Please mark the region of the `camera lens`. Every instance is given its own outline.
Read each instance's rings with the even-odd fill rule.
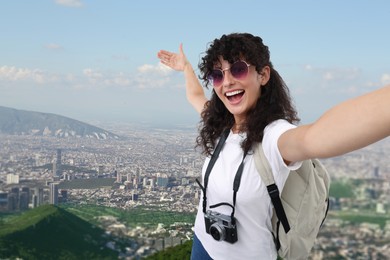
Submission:
[[[225,238],[225,229],[220,227],[217,223],[214,223],[210,228],[210,234],[215,240],[220,241],[224,240]]]

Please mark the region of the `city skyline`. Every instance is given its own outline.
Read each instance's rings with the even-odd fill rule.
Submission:
[[[390,62],[386,57],[390,39],[385,27],[390,23],[390,3],[382,0],[374,4],[364,1],[357,2],[350,0],[341,2],[333,0],[324,2],[298,1],[292,2],[273,2],[244,0],[239,3],[222,1],[200,1],[184,4],[178,1],[148,1],[136,2],[118,1],[112,2],[77,0],[50,0],[38,2],[18,1],[7,1],[0,4],[0,25],[3,37],[0,43],[0,105],[17,109],[57,114],[87,122],[98,121],[103,122],[152,123],[158,125],[196,124],[200,118],[185,99],[184,76],[161,65],[155,55],[161,48],[177,52],[179,44],[183,43],[186,54],[198,74],[197,65],[209,42],[223,34],[234,32],[248,32],[261,36],[270,49],[272,62],[289,87],[303,123],[314,121],[327,109],[344,100],[373,90],[390,83]]]

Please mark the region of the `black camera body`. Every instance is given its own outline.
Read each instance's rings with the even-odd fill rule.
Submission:
[[[222,214],[211,210],[207,210],[206,214],[204,216],[205,220],[206,232],[212,236],[215,240],[220,241],[225,241],[231,243],[235,243],[238,239],[237,234],[237,230],[235,222],[235,218],[232,222],[231,216]]]

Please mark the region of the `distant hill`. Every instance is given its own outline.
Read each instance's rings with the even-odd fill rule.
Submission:
[[[104,246],[109,241],[109,238],[104,236],[104,230],[97,227],[65,210],[52,205],[45,205],[26,212],[5,223],[0,223],[0,259],[99,259],[118,259],[118,253]]]
[[[49,113],[45,113],[14,109],[0,106],[0,133],[14,135],[26,135],[45,136],[68,137],[82,137],[100,139],[118,139],[119,136],[105,130],[80,121],[62,116]]]

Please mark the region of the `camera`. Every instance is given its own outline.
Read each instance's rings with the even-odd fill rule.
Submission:
[[[212,236],[215,240],[220,241],[225,241],[230,243],[234,243],[238,240],[235,219],[232,222],[231,216],[225,215],[211,210],[207,210],[204,217],[205,219],[206,232]]]

